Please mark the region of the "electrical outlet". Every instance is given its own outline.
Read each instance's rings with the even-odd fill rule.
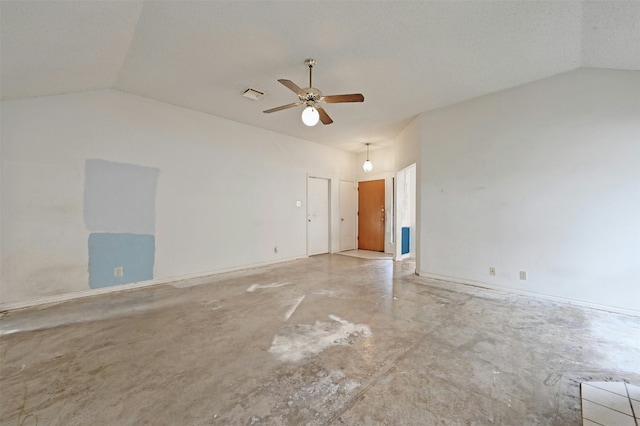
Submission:
[[[278,253],[278,248],[276,245],[274,248],[274,253],[278,254],[276,253]]]
[[[118,267],[114,268],[114,277],[122,277],[123,275],[123,267]]]
[[[496,268],[494,267],[490,267],[489,270],[489,274],[493,276],[497,275],[496,274]]]
[[[520,276],[520,280],[527,280],[527,271],[520,271],[519,276]]]

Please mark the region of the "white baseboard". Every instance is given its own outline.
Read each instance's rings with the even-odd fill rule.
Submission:
[[[94,289],[89,289],[75,292],[49,296],[23,301],[0,303],[0,312],[8,311],[46,304],[57,303],[75,299],[116,292],[132,290],[151,286],[198,278],[249,269],[257,268],[309,257],[305,255],[273,261],[233,267],[193,274],[164,278]],[[421,271],[416,274],[424,278],[466,286],[471,286],[543,299],[604,311],[640,317],[640,311],[612,306],[604,305],[573,299],[497,286],[484,282]]]
[[[640,310],[631,309],[599,304],[576,299],[567,298],[528,291],[515,289],[493,285],[489,283],[438,274],[422,271],[416,274],[421,277],[439,281],[467,286],[471,286],[520,295],[542,299],[578,306],[609,312],[638,317],[640,317]]]
[[[0,312],[8,311],[47,304],[64,302],[70,300],[98,295],[131,290],[152,286],[186,280],[216,275],[248,269],[252,269],[295,260],[303,259],[309,257],[305,255],[267,262],[246,265],[187,275],[163,278],[111,286],[102,288],[84,290],[62,294],[49,296],[23,301],[0,303]]]

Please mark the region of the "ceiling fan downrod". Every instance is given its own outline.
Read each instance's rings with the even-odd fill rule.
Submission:
[[[305,65],[309,67],[309,86],[307,87],[311,88],[313,87],[312,82],[312,69],[315,64],[316,64],[316,60],[312,58],[309,58],[305,60]]]

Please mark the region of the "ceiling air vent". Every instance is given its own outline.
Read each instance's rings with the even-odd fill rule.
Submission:
[[[248,88],[243,92],[243,96],[250,99],[255,100],[260,100],[264,98],[265,97],[265,93],[252,88]]]

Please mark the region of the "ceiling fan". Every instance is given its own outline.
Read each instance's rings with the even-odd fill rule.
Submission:
[[[318,103],[322,103],[364,102],[364,96],[361,94],[348,94],[324,96],[320,90],[312,86],[312,68],[316,63],[316,59],[306,59],[304,63],[309,69],[309,87],[303,89],[291,81],[286,79],[279,79],[278,81],[285,86],[298,95],[299,101],[263,111],[265,113],[271,113],[305,104],[307,105],[302,114],[302,121],[308,126],[312,126],[316,125],[319,119],[325,125],[331,124],[333,121],[323,108]]]

